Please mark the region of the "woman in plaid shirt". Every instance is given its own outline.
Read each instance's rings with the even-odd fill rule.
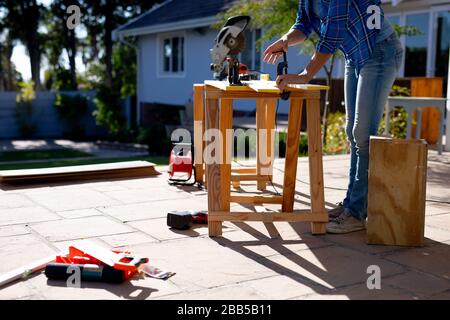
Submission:
[[[281,90],[288,84],[308,84],[338,48],[344,53],[346,61],[345,81],[346,130],[351,147],[351,162],[349,176],[349,185],[345,199],[334,209],[329,211],[330,221],[327,226],[328,233],[346,233],[363,230],[367,216],[368,170],[369,158],[369,142],[371,134],[376,136],[386,102],[402,60],[403,49],[397,36],[380,7],[381,0],[300,0],[296,22],[290,30],[280,39],[268,47],[264,53],[264,61],[272,64],[276,62],[282,50],[287,52],[289,47],[303,42],[315,31],[320,38],[313,56],[302,73],[285,75],[277,77],[277,84]],[[381,22],[377,26],[376,21]]]

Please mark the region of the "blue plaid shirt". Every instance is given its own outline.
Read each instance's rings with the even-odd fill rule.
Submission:
[[[347,60],[354,62],[358,71],[362,68],[372,55],[379,29],[369,29],[367,22],[374,12],[367,12],[369,6],[374,5],[379,6],[381,15],[381,22],[383,22],[384,16],[380,0],[314,0],[319,2],[319,17],[314,13],[312,0],[299,0],[299,8],[296,22],[292,28],[302,31],[308,38],[314,30],[320,37],[316,50],[322,53],[333,54],[338,48],[343,52]]]

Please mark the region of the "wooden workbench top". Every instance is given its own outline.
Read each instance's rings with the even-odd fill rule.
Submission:
[[[269,93],[273,93],[277,94],[281,93],[280,89],[276,85],[275,81],[263,81],[259,80],[247,81],[243,81],[244,86],[230,86],[228,81],[222,81],[208,80],[204,82],[205,85],[214,87],[223,91],[234,92],[246,92]],[[293,92],[315,91],[328,90],[329,88],[328,86],[305,84],[303,85],[293,84],[288,86],[286,91]]]

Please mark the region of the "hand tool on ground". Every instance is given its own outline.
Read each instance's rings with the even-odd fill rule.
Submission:
[[[4,286],[12,282],[20,279],[24,279],[30,276],[34,273],[40,271],[44,269],[48,263],[55,261],[57,255],[55,254],[42,259],[41,259],[22,267],[16,269],[1,275],[0,276],[0,287]]]
[[[68,254],[57,256],[55,262],[47,264],[45,271],[46,276],[50,279],[57,280],[66,280],[71,276],[70,267],[80,269],[81,280],[90,281],[99,281],[115,283],[120,283],[129,279],[141,271],[141,267],[148,262],[148,258],[141,257],[132,255],[128,252],[116,251],[111,251],[88,241],[81,241],[71,246],[70,245]]]
[[[167,225],[172,228],[180,230],[186,230],[191,228],[195,224],[207,224],[208,218],[207,211],[198,211],[193,210],[189,211],[173,211],[168,213],[167,218]]]
[[[74,273],[77,268],[80,276],[80,281],[90,281],[112,283],[121,283],[128,279],[124,276],[124,272],[105,265],[89,264],[61,263],[49,263],[45,268],[45,274],[49,280],[60,280],[67,281]]]
[[[244,33],[251,19],[249,16],[236,16],[228,19],[227,21],[220,31],[215,41],[214,47],[211,50],[211,54],[212,60],[211,69],[214,73],[216,79],[222,80],[224,74],[228,79],[231,86],[239,86],[243,85],[241,81],[240,70],[240,63],[237,57],[237,55],[245,49],[245,38]]]

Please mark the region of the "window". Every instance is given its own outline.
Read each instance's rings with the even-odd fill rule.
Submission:
[[[405,42],[406,46],[405,59],[405,77],[426,76],[427,72],[428,36],[429,18],[429,13],[421,13],[419,14],[406,15],[406,25],[414,26],[422,33],[419,35],[411,36],[407,36]]]
[[[184,73],[184,37],[171,37],[169,38],[163,38],[162,43],[162,71],[165,73]]]
[[[394,25],[399,25],[400,23],[400,16],[398,15],[386,15],[386,17],[391,24]]]
[[[448,73],[448,68],[450,40],[450,10],[437,13],[437,29],[436,42],[435,65],[435,76],[442,77],[447,77]]]

